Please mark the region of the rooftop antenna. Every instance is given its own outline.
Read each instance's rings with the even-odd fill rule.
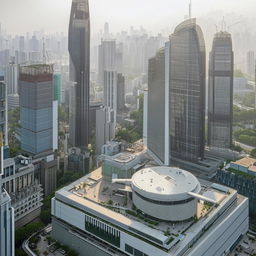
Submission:
[[[193,18],[192,17],[192,0],[190,0],[189,5],[189,19]]]
[[[225,27],[224,29],[225,24],[224,15],[221,23],[221,30],[224,31]]]
[[[215,23],[216,33],[218,33],[218,27]]]

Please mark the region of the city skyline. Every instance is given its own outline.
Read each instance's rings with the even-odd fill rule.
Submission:
[[[142,26],[149,30],[154,32],[167,27],[174,26],[183,20],[185,16],[188,16],[188,8],[189,0],[176,1],[175,3],[165,0],[161,0],[161,3],[154,0],[143,0],[138,2],[134,0],[127,2],[123,1],[111,0],[104,4],[103,0],[97,0],[89,4],[92,18],[92,31],[96,32],[103,28],[104,21],[111,23],[111,29],[115,32],[128,29],[132,26]],[[36,0],[38,1],[25,0],[21,2],[17,0],[10,0],[12,1],[3,0],[0,11],[2,26],[6,28],[11,34],[20,33],[24,34],[28,31],[44,30],[48,32],[61,32],[68,33],[68,21],[71,4],[71,0],[63,1],[65,0]],[[229,26],[233,23],[232,18],[237,13],[243,13],[244,17],[240,16],[242,20],[248,20],[253,19],[253,8],[250,7],[256,4],[253,0],[247,0],[247,5],[241,0],[234,2],[231,0],[220,1],[222,0],[211,0],[206,2],[202,0],[194,0],[192,3],[192,15],[203,19],[208,16],[215,17],[219,22],[219,26],[224,15]],[[22,27],[16,21],[16,17],[22,18]],[[28,11],[31,9],[35,10],[32,12]],[[212,13],[216,15],[208,15]],[[30,6],[29,10],[26,8]]]

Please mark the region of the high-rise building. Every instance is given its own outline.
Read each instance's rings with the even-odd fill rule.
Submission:
[[[57,103],[60,104],[61,104],[61,93],[62,89],[61,82],[61,74],[59,73],[55,73],[53,76],[54,92],[54,100],[59,102]]]
[[[248,52],[247,53],[247,60],[246,58],[247,64],[247,74],[253,77],[254,76],[255,62],[255,56],[254,51],[250,51]]]
[[[125,76],[124,78],[123,74],[119,73],[117,75],[117,111],[120,112],[124,110],[125,106]]]
[[[208,145],[210,146],[222,148],[230,148],[232,143],[232,127],[233,105],[233,67],[234,65],[231,35],[225,31],[216,33],[213,41],[212,50],[210,53],[209,64],[209,76],[208,83],[209,81],[208,94]]]
[[[103,88],[103,102],[104,108],[97,110],[96,115],[96,149],[97,154],[101,152],[101,147],[109,141],[111,141],[115,136],[116,119],[117,109],[117,71],[116,58],[117,54],[116,47],[116,41],[110,39],[108,40],[102,40],[99,49],[99,80]]]
[[[165,72],[166,68],[169,68],[169,64],[165,69],[165,58],[167,48],[162,48],[164,49],[159,50],[154,58],[150,58],[148,66],[148,122],[147,145],[150,151],[159,158],[161,162],[168,164],[169,162],[169,154],[165,155],[165,151],[166,149],[165,145],[167,142],[167,150],[169,147],[169,136],[164,132],[170,132],[167,131],[169,126],[168,123],[169,117],[168,115],[169,111],[165,103],[168,102],[165,96],[168,96],[169,87],[169,83],[165,79]]]
[[[201,29],[196,23],[195,19],[190,19],[178,25],[170,39],[170,100],[170,153],[171,157],[175,157],[195,162],[204,157],[204,145],[205,109],[205,46],[203,34]]]
[[[101,154],[101,152],[102,146],[109,142],[113,139],[115,135],[114,132],[115,128],[114,125],[114,112],[103,106],[100,109],[96,110],[96,153],[97,155]]]
[[[205,47],[203,34],[195,19],[189,19],[178,25],[163,49],[159,50],[155,57],[149,60],[148,91],[148,134],[147,142],[149,151],[153,153],[161,163],[168,165],[171,159],[178,159],[193,162],[197,162],[204,157],[204,134],[205,112]]]
[[[14,56],[13,58],[12,56],[11,61],[7,67],[6,68],[6,83],[8,87],[8,94],[17,94],[18,92],[18,68],[17,61]]]
[[[72,128],[76,131],[70,133],[76,137],[70,140],[75,142],[73,146],[82,148],[87,149],[89,141],[89,102],[90,68],[90,26],[89,7],[88,0],[73,0],[72,3],[69,28],[68,46],[70,57],[70,80],[76,83],[76,90],[75,125],[76,126]]]
[[[33,65],[31,66],[24,66],[20,68],[19,84],[20,96],[20,109],[21,131],[21,149],[34,155],[49,151],[52,152],[53,148],[53,65]]]
[[[8,145],[8,117],[7,102],[7,92],[6,85],[4,81],[4,76],[1,76],[0,74],[0,104],[1,108],[0,113],[0,131],[4,145]]]

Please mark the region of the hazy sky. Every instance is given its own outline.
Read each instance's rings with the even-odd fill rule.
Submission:
[[[188,0],[90,0],[91,25],[92,33],[97,32],[102,28],[105,21],[109,22],[111,30],[115,32],[122,30],[126,30],[131,26],[137,27],[141,25],[147,29],[155,32],[160,29],[175,25],[177,25],[172,23],[182,21],[188,12]],[[39,30],[43,29],[48,32],[67,32],[71,2],[71,0],[0,0],[0,21],[10,34],[21,34],[30,31]],[[235,13],[242,16],[254,18],[256,7],[256,0],[193,0],[193,5],[192,10],[193,16],[206,17],[208,12],[216,13],[217,19],[221,20],[223,13]]]

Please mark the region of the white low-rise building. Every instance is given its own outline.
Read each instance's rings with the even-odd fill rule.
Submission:
[[[114,184],[102,179],[101,167],[98,169],[66,187],[56,192],[52,202],[53,230],[53,237],[59,241],[75,249],[82,256],[128,255],[141,256],[218,256],[227,255],[242,235],[248,231],[248,199],[238,194],[236,190],[202,180],[198,181],[193,175],[180,169],[168,167],[152,167],[140,170],[129,180],[113,180]],[[167,202],[167,205],[157,203],[157,201]]]

